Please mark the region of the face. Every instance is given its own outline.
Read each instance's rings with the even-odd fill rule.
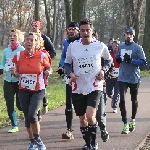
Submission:
[[[91,26],[87,24],[83,25],[81,25],[80,28],[80,35],[82,39],[82,41],[91,41],[93,37],[92,35],[93,33],[93,28],[89,27]]]
[[[113,40],[111,40],[110,39],[109,44],[113,44]]]
[[[25,49],[31,50],[36,48],[37,44],[37,36],[34,37],[33,35],[28,35],[27,37],[26,35],[25,42]]]
[[[134,37],[133,33],[128,32],[126,33],[125,34],[125,40],[129,42],[132,42],[134,38]]]
[[[117,43],[113,43],[112,45],[113,53],[117,53],[118,51],[118,44]]]
[[[18,34],[15,32],[10,32],[9,36],[9,40],[11,45],[16,45],[14,44],[18,43]]]
[[[36,23],[32,23],[31,27],[31,31],[34,32],[38,32],[39,30],[39,28],[37,24]]]
[[[67,30],[69,37],[75,37],[78,33],[79,32],[76,28],[72,27],[69,27]]]

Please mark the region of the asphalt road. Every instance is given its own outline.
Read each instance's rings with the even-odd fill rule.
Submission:
[[[110,137],[109,141],[105,143],[101,141],[100,134],[99,130],[97,136],[97,141],[99,145],[99,150],[137,150],[141,147],[144,142],[145,137],[147,136],[150,130],[150,77],[146,77],[148,78],[143,78],[139,88],[138,101],[139,102],[138,111],[136,118],[136,130],[132,133],[127,134],[129,135],[122,135],[121,133],[123,126],[119,109],[117,114],[112,113],[112,109],[110,106],[110,99],[108,99],[106,111],[107,113],[107,130],[109,133]],[[66,125],[64,111],[66,106],[62,106],[58,108],[50,111],[42,117],[41,126],[41,137],[47,148],[47,150],[80,150],[84,143],[82,136],[79,130],[79,120],[74,113],[73,123],[74,137],[76,138],[73,140],[61,140],[61,134],[66,131]],[[24,126],[24,120],[18,123],[20,132],[14,133],[6,133],[10,127],[6,127],[0,130],[0,150],[26,150],[29,144],[28,136],[26,130]],[[131,114],[131,104],[129,90],[126,96],[126,104],[128,117],[130,120]]]

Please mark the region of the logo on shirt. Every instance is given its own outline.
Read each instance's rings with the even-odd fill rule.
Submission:
[[[85,49],[85,51],[88,51],[88,49]]]

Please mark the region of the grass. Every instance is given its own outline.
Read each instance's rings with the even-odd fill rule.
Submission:
[[[59,50],[57,50],[57,55],[53,60],[53,73],[50,77],[49,80],[49,84],[47,88],[48,97],[49,103],[49,110],[51,110],[65,104],[65,85],[63,81],[62,82],[62,77],[58,77],[60,76],[56,73],[56,71],[58,67],[59,59],[60,59],[61,51]],[[10,124],[10,121],[7,115],[7,110],[5,102],[3,95],[3,79],[1,74],[0,79],[0,105],[0,128],[6,126]],[[141,71],[141,77],[145,77],[149,76],[150,78],[150,71]],[[18,119],[23,119],[23,113],[19,111],[17,111]],[[2,54],[2,51],[0,51],[0,58]]]
[[[49,110],[51,110],[65,104],[65,85],[63,81],[62,82],[62,77],[59,76],[56,72],[56,71],[58,67],[59,59],[60,59],[61,51],[59,50],[57,50],[57,55],[53,60],[53,73],[49,78],[49,86],[48,84],[47,89],[49,104]],[[0,128],[5,126],[10,125],[10,121],[7,115],[7,110],[5,102],[3,95],[3,78],[1,74],[0,79],[0,105]],[[19,120],[24,118],[23,115],[24,114],[16,109],[18,117]],[[0,55],[1,57],[1,53],[0,51]]]

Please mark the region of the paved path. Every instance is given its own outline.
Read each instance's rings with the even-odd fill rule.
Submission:
[[[139,103],[138,112],[136,118],[136,130],[132,133],[127,134],[129,135],[122,135],[121,132],[123,127],[123,123],[121,122],[120,111],[116,114],[112,113],[112,110],[110,106],[110,99],[108,99],[107,108],[106,110],[107,114],[107,129],[109,133],[110,137],[109,141],[105,143],[101,140],[99,131],[97,137],[97,141],[99,144],[99,149],[102,150],[138,150],[139,145],[143,140],[146,136],[150,130],[150,77],[146,77],[148,78],[143,78],[140,86],[139,91],[138,99]],[[65,118],[64,112],[65,106],[62,106],[58,108],[50,111],[47,114],[43,116],[41,124],[41,136],[48,150],[80,150],[84,143],[82,136],[79,130],[79,118],[74,115],[73,124],[74,134],[75,140],[61,140],[61,134],[66,131],[66,127]],[[26,150],[29,143],[28,136],[25,130],[23,120],[19,124],[20,132],[14,133],[13,134],[7,133],[9,127],[6,127],[0,130],[0,150]],[[131,112],[131,105],[130,96],[127,92],[126,102],[128,117],[130,120]]]

